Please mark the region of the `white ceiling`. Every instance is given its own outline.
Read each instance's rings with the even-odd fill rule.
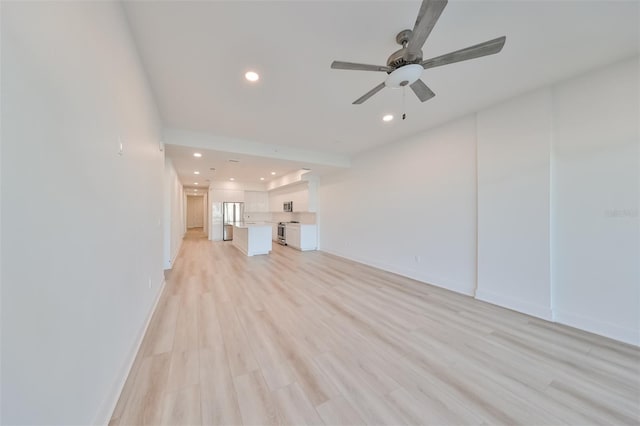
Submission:
[[[241,154],[171,145],[165,145],[166,155],[170,158],[182,184],[188,187],[196,188],[195,182],[199,188],[207,188],[211,182],[231,182],[230,178],[234,178],[233,182],[244,187],[266,188],[267,183],[284,175],[295,172],[303,168],[309,168],[313,174],[319,175],[339,169],[335,167],[320,165]],[[192,155],[196,152],[201,153],[202,157],[197,158]],[[198,175],[194,174],[195,171],[201,172]],[[238,160],[234,162],[228,160]],[[259,179],[263,177],[264,181]]]
[[[436,94],[436,98],[421,104],[410,91],[406,98],[407,120],[384,123],[380,119],[385,112],[397,115],[403,112],[401,90],[385,89],[359,107],[350,103],[385,79],[386,73],[330,70],[332,59],[385,65],[388,56],[400,47],[394,41],[396,33],[413,25],[420,3],[416,1],[185,1],[125,2],[125,8],[166,127],[205,132],[224,137],[350,155],[384,143],[402,139],[444,122],[518,94],[577,74],[589,69],[639,54],[639,2],[632,1],[450,1],[424,47],[424,57],[428,58],[504,35],[507,41],[503,51],[496,55],[428,70],[423,73],[423,79]],[[262,79],[256,84],[248,84],[242,75],[250,68],[259,72]]]

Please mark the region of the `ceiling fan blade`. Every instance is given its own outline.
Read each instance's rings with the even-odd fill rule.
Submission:
[[[434,97],[435,93],[421,80],[419,79],[410,85],[410,86],[413,91],[422,103]]]
[[[456,51],[433,58],[423,61],[422,66],[426,69],[476,58],[489,55],[495,54],[501,51],[507,38],[503,36],[498,38],[472,46]]]
[[[382,82],[371,90],[353,102],[354,105],[359,104],[361,104],[385,87],[385,83],[383,82]]]
[[[368,71],[373,71],[390,72],[394,70],[390,67],[386,66],[363,64],[339,61],[333,61],[331,65],[331,69],[353,70]]]
[[[407,45],[407,50],[404,56],[406,61],[411,61],[420,55],[422,47],[430,33],[434,27],[442,12],[447,4],[447,0],[423,0],[410,38]]]

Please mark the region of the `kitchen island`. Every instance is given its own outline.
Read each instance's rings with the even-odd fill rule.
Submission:
[[[272,250],[272,225],[269,223],[245,222],[237,222],[233,224],[234,228],[232,244],[248,256],[267,254]]]

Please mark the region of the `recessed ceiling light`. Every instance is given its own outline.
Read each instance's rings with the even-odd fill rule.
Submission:
[[[276,172],[271,172],[271,175],[276,175]]]
[[[197,158],[203,157],[202,156],[202,154],[197,152],[196,152],[192,155]]]
[[[263,181],[266,179],[264,177],[260,177],[260,180]]]
[[[256,72],[252,71],[249,71],[245,73],[245,77],[248,81],[253,82],[254,82],[258,81],[260,77],[259,76]]]
[[[201,173],[198,171],[194,171],[195,176],[196,175],[199,175]]]
[[[199,183],[198,182],[194,182],[194,185],[199,185]]]
[[[394,116],[390,114],[386,114],[388,115],[384,115],[382,119],[383,121],[388,122],[393,120]]]
[[[232,177],[232,178],[229,179],[232,181],[236,180]]]

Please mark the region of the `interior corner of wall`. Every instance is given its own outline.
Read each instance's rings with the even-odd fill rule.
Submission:
[[[531,316],[549,321],[551,321],[553,317],[551,306],[544,306],[531,303],[527,301],[506,296],[487,291],[477,287],[474,298],[478,300],[482,301],[508,309],[523,313]]]

